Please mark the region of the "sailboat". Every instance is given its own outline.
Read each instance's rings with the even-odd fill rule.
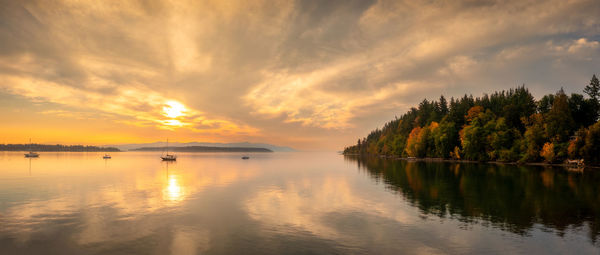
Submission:
[[[167,138],[166,154],[161,156],[161,159],[164,161],[176,161],[177,156],[173,154],[169,154],[168,151],[168,140]]]
[[[26,156],[24,157],[30,158],[39,157],[39,154],[35,152],[34,153],[31,149],[32,147],[31,138],[30,140],[30,150],[27,154],[23,154]]]
[[[111,156],[109,154],[105,154],[103,157],[103,159],[111,159]]]

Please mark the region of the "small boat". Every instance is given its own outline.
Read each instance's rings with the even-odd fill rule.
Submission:
[[[251,158],[248,156],[242,156],[241,158],[245,160]]]
[[[30,158],[35,158],[39,157],[39,154],[35,152],[30,151],[29,153],[25,154],[24,153],[25,157]]]
[[[161,159],[164,161],[176,161],[176,157],[177,158],[175,155],[171,154],[167,154],[163,156],[161,156]]]
[[[168,140],[167,138],[166,154],[161,156],[161,159],[164,161],[176,161],[177,156],[173,154],[169,154],[168,151]]]
[[[32,143],[30,138],[30,151],[26,154],[24,154],[26,158],[35,158],[39,157],[39,154],[35,152],[33,152],[32,147]]]
[[[103,157],[103,159],[111,159],[111,156],[109,154],[105,154]]]

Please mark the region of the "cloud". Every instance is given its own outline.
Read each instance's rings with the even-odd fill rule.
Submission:
[[[597,49],[599,46],[599,42],[597,41],[589,41],[585,38],[581,38],[573,42],[569,47],[567,51],[570,53],[573,53],[588,49],[593,50]]]
[[[234,134],[238,131],[245,134],[257,133],[258,129],[239,123],[227,118],[219,118],[191,108],[183,115],[175,117],[163,115],[161,111],[167,103],[178,101],[165,95],[170,83],[169,72],[161,67],[172,65],[175,72],[185,67],[198,69],[198,56],[181,51],[186,50],[185,41],[180,30],[183,26],[173,26],[175,35],[168,37],[178,44],[173,46],[180,51],[173,51],[175,62],[170,64],[163,51],[157,47],[166,42],[155,37],[147,38],[145,33],[138,33],[135,28],[125,32],[126,27],[117,22],[127,19],[138,25],[152,17],[144,17],[145,12],[131,2],[125,2],[121,5],[115,6],[108,4],[91,5],[65,1],[53,6],[49,3],[23,3],[24,6],[8,5],[14,7],[14,12],[5,16],[8,24],[35,33],[24,35],[12,30],[3,34],[7,39],[8,45],[5,49],[7,54],[0,56],[0,87],[9,92],[37,100],[52,102],[77,108],[92,109],[102,113],[107,113],[126,118],[119,122],[139,126],[153,126],[164,129],[175,129],[182,126],[197,132],[216,131]],[[24,46],[11,45],[19,36],[36,37],[24,41]],[[94,18],[107,22],[92,26]],[[199,59],[201,63],[210,64],[210,59]],[[56,115],[67,116],[64,112]],[[56,16],[54,10],[62,15]],[[51,39],[45,41],[42,37]]]
[[[424,98],[435,99],[441,94],[457,96],[467,93],[477,94],[511,87],[525,83],[536,93],[549,93],[562,86],[577,92],[597,70],[600,30],[599,7],[593,0],[555,1],[326,1],[256,1],[246,2],[214,1],[146,1],[92,2],[66,1],[48,1],[6,2],[0,13],[0,86],[6,91],[35,100],[44,100],[77,108],[91,108],[98,111],[121,116],[120,123],[174,130],[186,129],[193,134],[220,134],[223,141],[245,138],[305,147],[322,146],[337,148],[408,109]],[[184,118],[166,118],[160,111],[169,100],[179,102],[189,110]],[[303,137],[304,143],[297,142],[297,137]]]
[[[287,115],[286,121],[331,128],[353,127],[350,123],[360,108],[372,101],[384,104],[391,104],[405,93],[419,98],[430,97],[431,90],[419,90],[418,86],[441,88],[452,86],[454,82],[475,83],[486,69],[480,70],[480,66],[493,66],[495,53],[522,41],[537,44],[544,44],[543,38],[549,35],[563,36],[562,31],[593,31],[598,21],[589,21],[582,25],[578,22],[559,22],[562,12],[575,9],[579,10],[590,2],[581,1],[566,5],[558,4],[551,8],[541,8],[546,11],[537,15],[541,2],[506,2],[429,4],[422,2],[416,4],[379,2],[361,10],[360,15],[325,18],[314,18],[310,28],[295,37],[290,47],[285,40],[283,48],[292,48],[292,52],[307,50],[293,56],[304,56],[305,62],[297,62],[291,57],[295,65],[263,71],[263,78],[245,98],[249,104],[254,105],[255,113],[271,116]],[[349,27],[355,28],[351,36],[342,33],[335,38],[343,40],[328,40],[315,36],[335,32],[326,30],[329,24],[341,20]],[[304,39],[308,32],[309,44],[330,45],[326,47],[291,47]],[[419,14],[407,14],[411,8],[419,10]],[[413,84],[413,86],[400,86],[409,89],[398,89],[398,84]],[[360,42],[369,47],[361,47],[349,42]],[[494,86],[499,83],[493,80],[487,82]],[[503,86],[515,86],[519,83],[510,83]],[[345,54],[339,54],[329,49],[335,49]],[[464,86],[462,94],[470,91]],[[373,37],[360,37],[370,33]],[[381,92],[388,96],[379,96]],[[403,25],[409,22],[412,26]]]
[[[255,132],[256,130],[249,127],[240,126],[230,121],[208,118],[200,112],[190,109],[172,116],[164,113],[164,109],[174,104],[184,107],[180,102],[164,97],[156,92],[133,87],[125,87],[117,88],[109,95],[97,92],[93,92],[62,85],[55,82],[40,80],[34,80],[4,75],[0,77],[0,87],[12,93],[38,100],[87,109],[95,110],[101,114],[107,113],[116,116],[129,117],[123,122],[139,126],[155,126],[159,128],[172,129],[179,127],[186,127],[198,131],[213,128],[233,133],[243,128],[247,131]],[[68,114],[63,110],[46,110],[43,114],[53,114],[57,116],[69,116],[81,119],[81,115]],[[87,84],[90,86],[95,84]]]

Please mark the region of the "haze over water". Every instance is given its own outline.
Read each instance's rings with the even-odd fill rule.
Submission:
[[[424,163],[371,159],[367,161],[330,153],[275,153],[251,154],[251,160],[240,160],[241,153],[181,153],[176,163],[161,162],[156,152],[134,152],[114,153],[112,159],[103,161],[101,153],[42,153],[38,159],[26,159],[21,152],[0,152],[0,254],[132,254],[295,254],[318,253],[359,254],[462,254],[466,253],[557,254],[565,253],[598,254],[600,247],[597,240],[600,212],[597,185],[600,175],[595,172],[571,172],[561,169],[470,164]]]

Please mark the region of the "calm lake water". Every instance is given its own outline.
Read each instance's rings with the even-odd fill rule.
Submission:
[[[575,172],[562,169],[475,164],[431,163],[352,158],[330,153],[283,153],[251,154],[250,160],[241,160],[241,153],[180,153],[177,163],[162,163],[155,152],[133,152],[113,153],[111,160],[102,160],[102,153],[41,153],[40,159],[26,159],[21,152],[0,152],[0,254],[333,254],[600,254],[600,173],[596,171]]]

